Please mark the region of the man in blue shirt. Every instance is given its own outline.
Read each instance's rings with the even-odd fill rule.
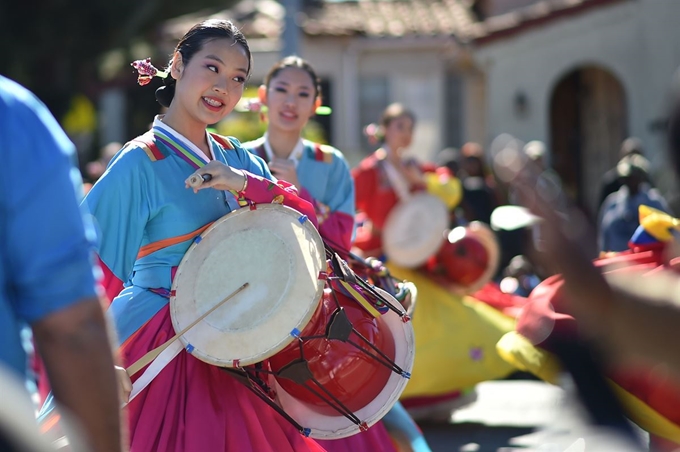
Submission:
[[[90,245],[78,203],[82,190],[80,175],[73,164],[75,149],[48,110],[33,94],[12,81],[0,76],[0,156],[3,160],[3,175],[0,179],[0,345],[0,365],[7,367],[21,378],[25,376],[26,356],[21,344],[20,329],[27,324],[31,326],[36,344],[46,367],[55,398],[78,420],[95,451],[121,451],[121,446],[117,386],[111,349],[103,314],[95,289]]]
[[[622,159],[617,166],[617,172],[623,185],[616,191],[606,197],[601,207],[599,229],[599,243],[600,251],[608,252],[613,251],[617,252],[627,250],[629,242],[639,225],[639,205],[645,205],[668,213],[668,206],[665,200],[656,189],[651,188],[646,181],[649,180],[647,169],[649,164],[645,158],[638,154],[630,154]]]

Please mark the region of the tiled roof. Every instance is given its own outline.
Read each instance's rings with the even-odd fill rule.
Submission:
[[[437,36],[466,35],[475,19],[465,2],[461,0],[412,0],[408,1],[370,0],[330,2],[319,8],[310,12],[303,24],[304,31],[311,35],[352,35],[401,37],[406,35],[425,36]]]
[[[582,13],[593,8],[631,0],[541,0],[529,6],[519,8],[511,12],[489,18],[484,21],[473,24],[468,38],[480,44],[504,38],[527,30],[535,26],[541,26],[553,20],[568,17]]]
[[[301,14],[300,23],[305,34],[316,36],[348,36],[355,35],[379,37],[426,36],[466,36],[471,32],[475,19],[468,6],[471,0],[357,0],[328,2],[308,8]],[[212,14],[206,13],[180,17],[167,22],[163,32],[169,37],[179,38],[195,23],[206,18],[228,18],[241,26],[245,35],[249,38],[267,38],[271,39],[279,37],[283,26],[284,8],[275,0],[242,0],[233,8]]]
[[[357,36],[380,37],[431,36],[454,36],[460,41],[474,41],[481,44],[520,32],[537,25],[541,25],[556,18],[578,14],[590,8],[629,0],[541,0],[529,6],[518,8],[511,12],[491,17],[483,21],[477,19],[471,7],[475,0],[353,0],[321,2],[317,0],[314,6],[309,7],[300,15],[299,23],[306,34],[312,36]],[[281,33],[285,11],[283,6],[275,0],[242,0],[232,8],[215,13],[201,13],[177,18],[167,22],[163,30],[167,37],[178,39],[195,23],[208,17],[230,19],[240,26],[249,39],[277,39]]]

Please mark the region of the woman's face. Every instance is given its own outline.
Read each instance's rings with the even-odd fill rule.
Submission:
[[[409,147],[412,141],[414,124],[412,119],[405,115],[393,119],[390,121],[385,130],[385,142],[389,147],[390,149],[397,150]]]
[[[245,82],[248,74],[249,61],[245,49],[229,39],[215,39],[205,43],[202,49],[193,56],[187,65],[182,62],[179,52],[176,56],[171,69],[172,76],[177,79],[177,85],[171,108],[177,106],[182,109],[187,116],[202,124],[213,124],[218,122],[231,112],[242,96]]]
[[[264,101],[268,108],[269,128],[274,128],[284,131],[292,132],[294,131],[301,132],[308,121],[315,113],[315,85],[309,73],[302,69],[289,67],[281,70],[270,80]]]

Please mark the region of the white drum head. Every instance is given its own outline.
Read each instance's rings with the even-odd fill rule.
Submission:
[[[449,214],[445,205],[438,197],[425,193],[416,193],[406,201],[402,201],[393,208],[385,223],[382,240],[385,253],[390,261],[402,267],[411,268],[417,267],[425,263],[427,259],[438,251],[444,239],[444,233],[449,227]]]
[[[199,359],[213,365],[224,367],[244,366],[262,361],[280,351],[294,339],[293,334],[308,323],[322,296],[324,283],[319,277],[319,273],[326,270],[325,251],[321,238],[314,226],[294,209],[274,204],[263,204],[252,210],[245,208],[233,212],[216,221],[186,253],[177,270],[172,287],[174,294],[170,300],[170,311],[174,329],[178,332],[188,326],[248,281],[249,286],[229,300],[182,335],[180,339],[190,353]]]
[[[310,428],[309,436],[318,439],[337,439],[351,436],[360,432],[360,427],[339,413],[335,416],[328,416],[315,411],[299,400],[287,393],[272,376],[270,383],[275,387],[279,404],[283,410],[304,428]],[[390,310],[382,316],[394,339],[395,347],[395,356],[394,361],[402,370],[410,375],[413,368],[415,352],[415,342],[412,321],[404,322],[399,315]],[[408,378],[392,372],[384,388],[372,402],[354,413],[357,417],[369,427],[380,421],[398,400],[408,382]],[[395,306],[400,306],[399,302],[382,289],[375,287],[378,292]]]

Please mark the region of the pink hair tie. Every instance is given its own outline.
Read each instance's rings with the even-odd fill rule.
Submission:
[[[141,87],[148,84],[155,75],[161,78],[165,78],[169,75],[168,72],[161,71],[156,68],[151,64],[151,58],[145,58],[147,59],[134,61],[130,64],[138,71],[138,82]]]

